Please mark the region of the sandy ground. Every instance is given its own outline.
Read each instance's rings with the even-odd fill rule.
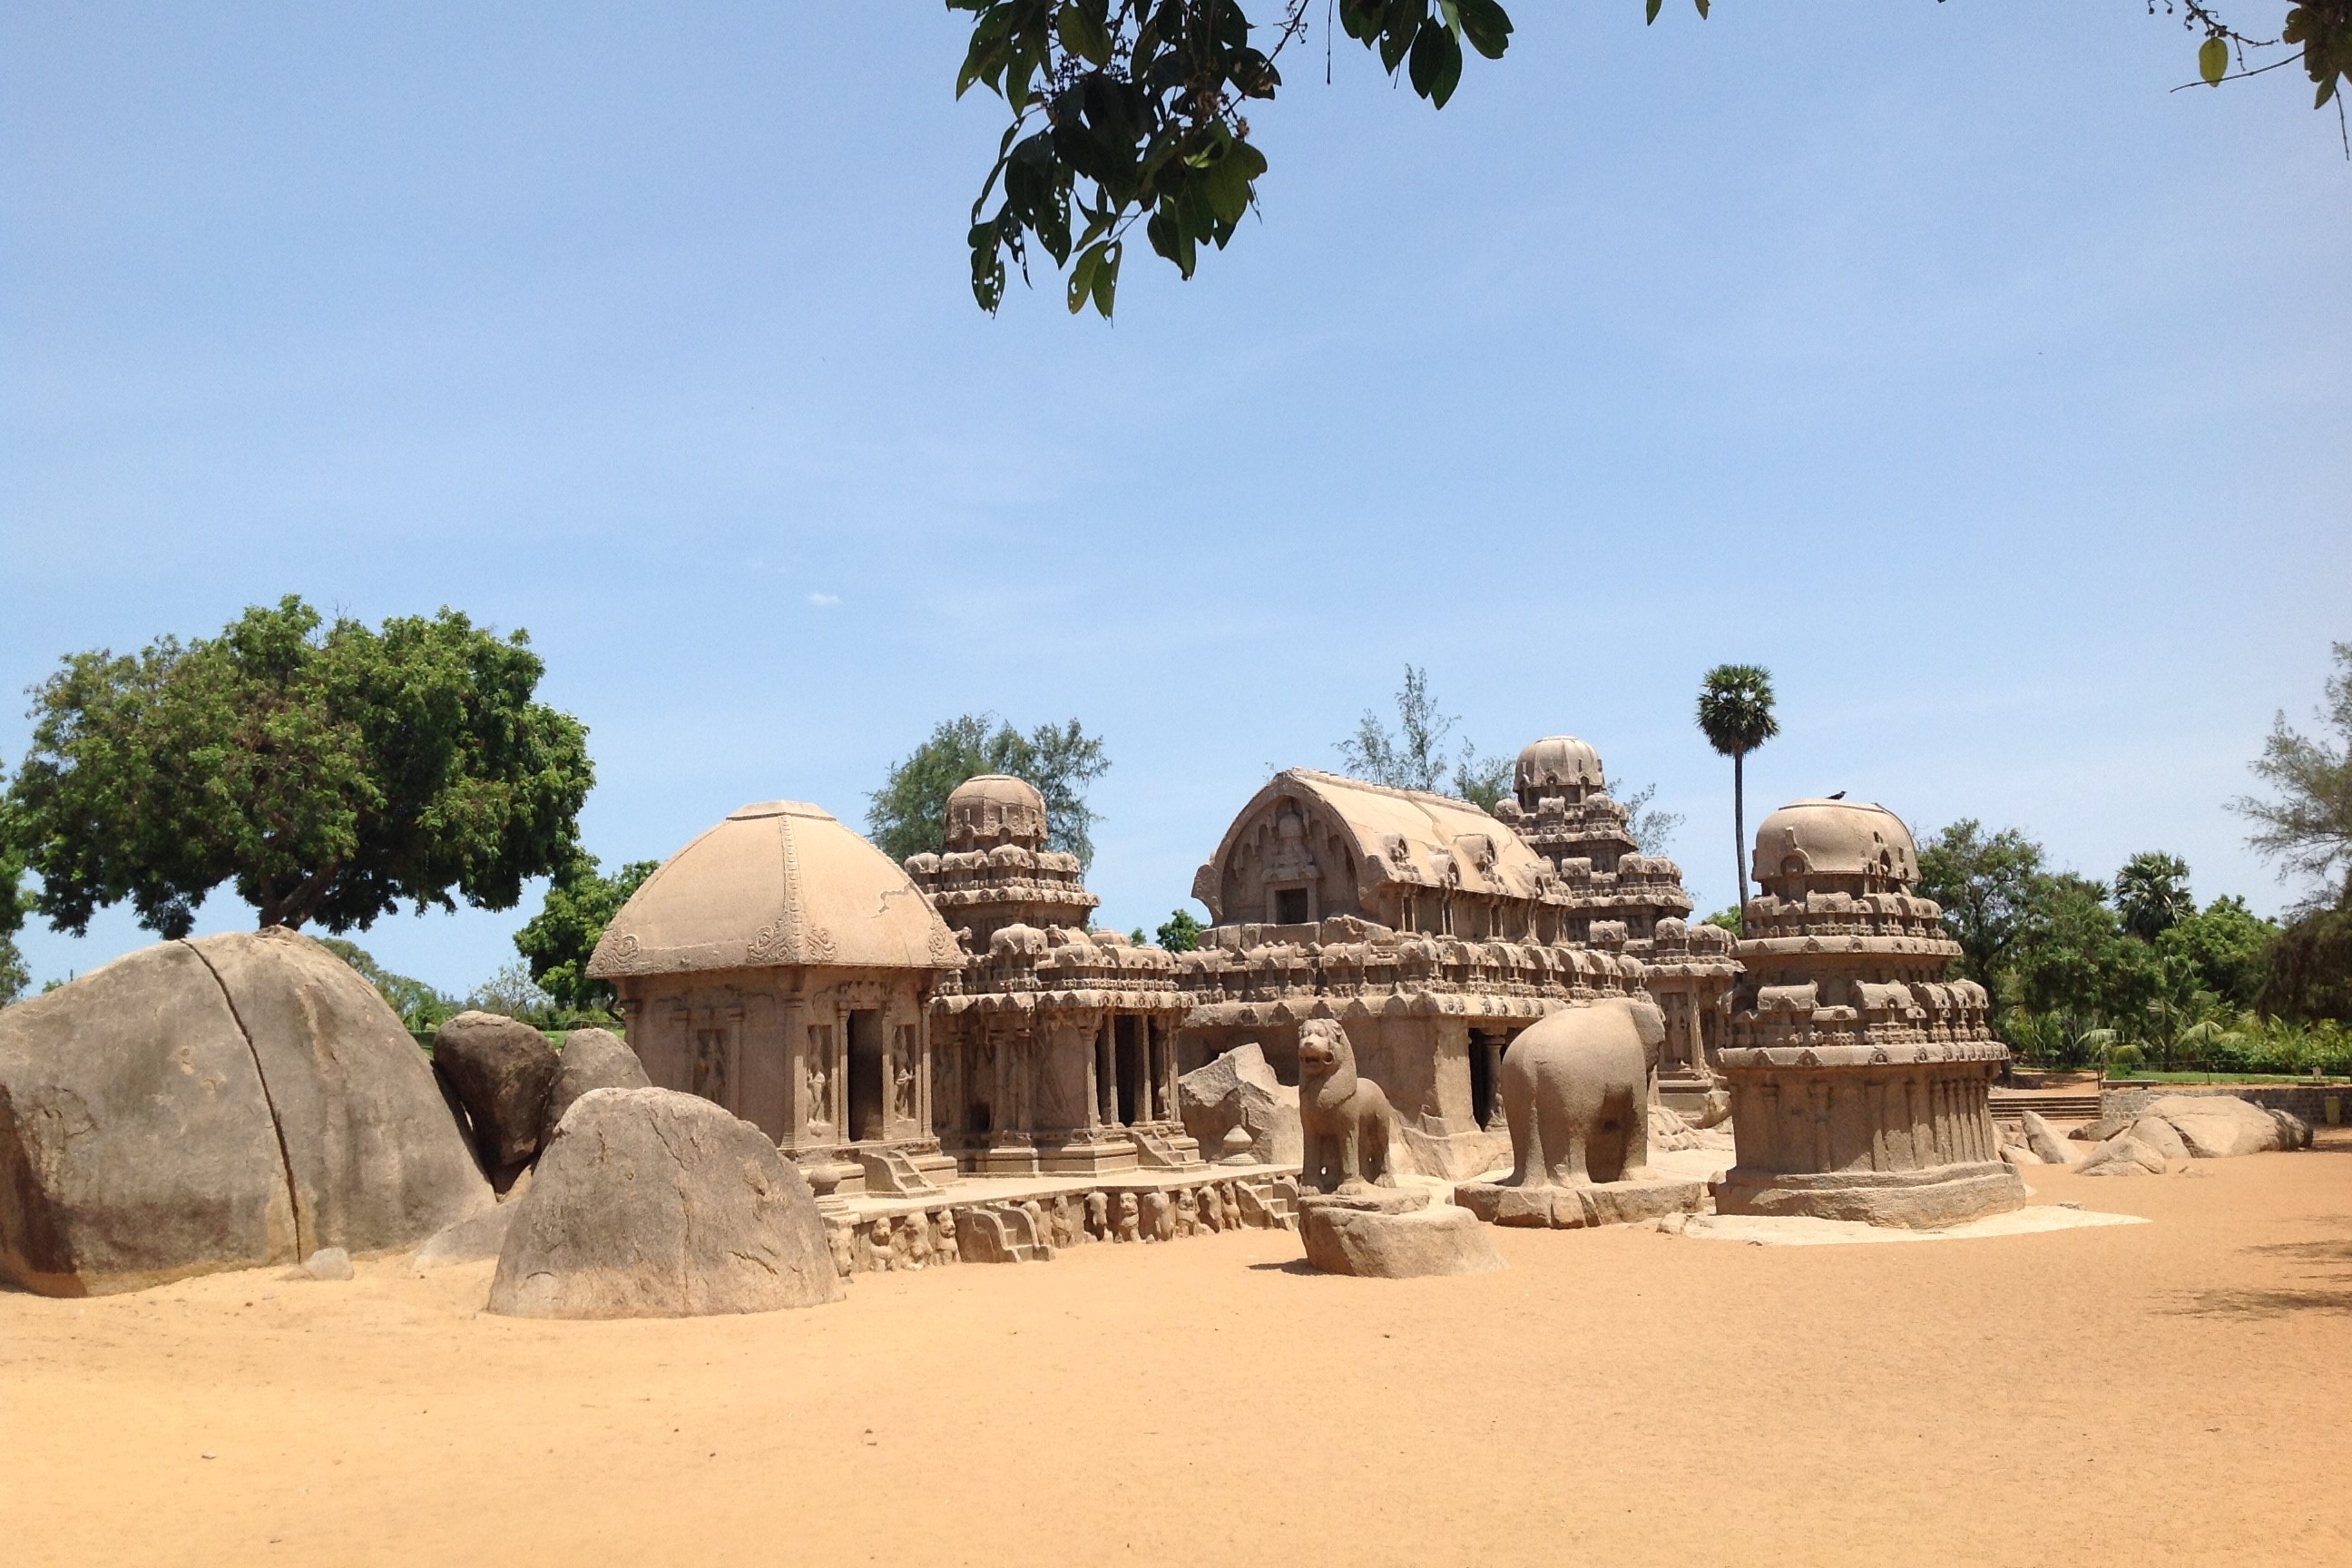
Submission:
[[[1084,1247],[1050,1265],[861,1277],[845,1304],[803,1312],[677,1322],[546,1324],[482,1316],[488,1263],[418,1277],[398,1260],[365,1261],[354,1284],[296,1283],[253,1272],[79,1303],[0,1293],[0,1562],[31,1563],[1003,1563],[1338,1564],[2352,1562],[2343,1437],[2352,1361],[2352,1134],[2333,1133],[2320,1152],[2200,1163],[2196,1175],[2115,1181],[2034,1172],[2038,1200],[2147,1216],[2153,1223],[1905,1247],[1746,1247],[1637,1230],[1496,1233],[1508,1273],[1388,1283],[1306,1274],[1293,1236],[1254,1232],[1147,1247]]]

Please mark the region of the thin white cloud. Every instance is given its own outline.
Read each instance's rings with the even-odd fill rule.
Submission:
[[[836,606],[842,602],[838,595],[822,592],[812,592],[806,595],[808,605],[818,608],[826,609]]]

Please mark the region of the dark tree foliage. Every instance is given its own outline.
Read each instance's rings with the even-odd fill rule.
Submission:
[[[2042,849],[2014,828],[1986,836],[1979,820],[1967,819],[1946,827],[1919,849],[1920,893],[1941,905],[1944,921],[1964,952],[1958,973],[1995,991],[2032,913],[2037,883],[2042,873]]]
[[[2307,914],[2285,929],[2271,951],[2258,1005],[2265,1011],[2301,1020],[2332,1019],[2352,1024],[2352,903],[2343,908]]]
[[[2212,87],[2300,63],[2315,88],[2315,110],[2336,100],[2340,84],[2352,79],[2352,0],[2305,0],[2287,5],[2278,36],[2268,37],[2247,35],[2224,19],[2221,12],[2238,7],[2200,0],[2179,0],[2184,25],[2201,37],[2198,51],[2199,79]],[[2293,51],[2278,58],[2270,58],[2282,47]],[[2163,0],[2168,12],[2173,11],[2173,0]]]
[[[2189,868],[2183,859],[2162,852],[2147,852],[2133,856],[2117,874],[2115,882],[2116,908],[2126,930],[2145,941],[2153,942],[2184,920],[2193,917],[2198,910],[2188,886]]]
[[[1200,936],[1204,928],[1192,914],[1181,909],[1171,912],[1171,918],[1157,928],[1156,940],[1159,946],[1171,952],[1193,951],[1198,948]]]
[[[869,795],[868,825],[871,839],[894,859],[941,849],[945,839],[947,797],[959,784],[980,774],[999,773],[1023,778],[1039,790],[1045,805],[1049,847],[1076,855],[1087,866],[1095,853],[1089,828],[1101,818],[1086,805],[1086,788],[1110,768],[1100,737],[1087,736],[1076,718],[1060,726],[1045,722],[1024,736],[993,714],[967,714],[937,725],[930,737],[906,759],[893,764],[882,787]]]
[[[955,84],[959,97],[977,83],[1000,95],[1013,114],[972,213],[969,239],[974,297],[992,313],[1004,297],[1008,260],[1026,276],[1032,246],[1069,268],[1066,301],[1074,314],[1089,304],[1109,318],[1129,234],[1139,221],[1152,249],[1190,279],[1203,244],[1223,248],[1256,199],[1256,182],[1268,167],[1244,111],[1252,100],[1272,100],[1283,82],[1276,59],[1309,29],[1314,0],[1272,0],[1269,20],[1254,22],[1239,0],[946,0],[950,9],[971,14],[973,35]],[[1416,94],[1441,109],[1460,84],[1466,46],[1491,59],[1505,53],[1513,25],[1497,0],[1329,0],[1343,33],[1376,53],[1391,77],[1402,69]]]
[[[129,900],[144,926],[165,936],[184,935],[204,897],[226,881],[257,909],[260,924],[361,930],[400,906],[512,908],[527,878],[551,873],[576,850],[575,818],[593,780],[583,724],[531,699],[543,668],[521,631],[501,639],[455,611],[388,620],[377,630],[348,618],[329,625],[297,596],[249,609],[218,637],[184,644],[167,637],[134,656],[79,653],[36,692],[34,745],[7,795],[19,846],[43,884],[35,907],[58,928],[82,932],[97,908]]]
[[[1425,669],[1408,665],[1394,700],[1399,725],[1392,731],[1374,709],[1363,711],[1355,733],[1336,744],[1342,770],[1349,776],[1388,786],[1430,793],[1446,794],[1450,771],[1451,794],[1490,812],[1511,786],[1514,763],[1511,758],[1482,755],[1465,737],[1456,754],[1445,743],[1459,721],[1440,711],[1430,692]]]
[[[2314,888],[2303,909],[2309,913],[2352,904],[2352,642],[2331,647],[2336,671],[2326,680],[2320,722],[2335,731],[2335,743],[2305,736],[2288,725],[2284,713],[2277,713],[2262,758],[2252,764],[2252,771],[2278,792],[2278,799],[2240,798],[2231,807],[2257,825],[2249,845],[2278,862],[2281,876],[2309,878]]]
[[[659,866],[659,861],[646,860],[625,863],[614,877],[603,876],[596,858],[582,853],[554,876],[540,912],[514,934],[514,944],[528,966],[530,980],[560,1006],[580,1012],[612,1012],[618,997],[611,983],[588,977],[587,964],[611,921],[632,894]]]
[[[2186,970],[2194,989],[2208,993],[2236,1008],[2257,1007],[2270,969],[2272,952],[2284,934],[2276,923],[2253,914],[2241,897],[2219,897],[2200,912],[2194,909],[2164,930],[2154,944],[2159,958]]]

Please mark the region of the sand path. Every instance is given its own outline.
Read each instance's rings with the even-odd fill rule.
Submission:
[[[2038,1171],[2039,1199],[2148,1215],[2157,1223],[1915,1247],[1750,1247],[1633,1231],[1497,1233],[1507,1274],[1391,1284],[1301,1273],[1295,1237],[1253,1232],[1148,1247],[1083,1247],[1051,1265],[859,1278],[846,1304],[803,1312],[679,1322],[545,1324],[480,1316],[488,1264],[418,1277],[393,1259],[363,1263],[355,1284],[294,1283],[255,1272],[79,1303],[0,1293],[0,1505],[9,1564],[74,1563],[1315,1563],[2352,1562],[2352,1514],[2340,1475],[2352,1352],[2352,1135],[2334,1133],[2320,1152],[2205,1163],[2194,1176],[2104,1181]]]

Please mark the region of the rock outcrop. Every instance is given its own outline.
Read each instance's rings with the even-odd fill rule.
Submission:
[[[558,1072],[542,1110],[540,1145],[551,1140],[564,1113],[581,1098],[596,1088],[637,1089],[652,1087],[641,1061],[624,1039],[601,1027],[571,1031],[559,1055]]]
[[[2167,1168],[2165,1157],[2126,1131],[2098,1146],[2078,1167],[2078,1173],[2087,1176],[2124,1176],[2164,1173]]]
[[[1250,1156],[1258,1163],[1296,1165],[1302,1161],[1303,1143],[1297,1088],[1281,1084],[1259,1044],[1250,1041],[1178,1078],[1178,1109],[1186,1132],[1213,1157],[1224,1149],[1229,1132],[1239,1127],[1250,1136]]]
[[[467,1111],[482,1164],[495,1172],[511,1171],[535,1158],[541,1146],[542,1117],[561,1068],[556,1050],[542,1032],[529,1024],[497,1014],[466,1010],[443,1023],[435,1035],[434,1063]]]
[[[2283,1146],[2280,1126],[2268,1110],[2231,1095],[2192,1096],[2170,1095],[2152,1101],[2142,1114],[2163,1119],[2177,1131],[2191,1156],[2198,1158],[2229,1157],[2278,1150]]]
[[[516,1205],[493,1280],[488,1310],[510,1316],[579,1319],[676,1317],[763,1311],[837,1300],[843,1293],[812,1191],[761,1130],[699,1097],[651,1088],[593,1089],[573,1104],[541,1155],[529,1194]]]
[[[2068,1147],[2067,1141],[2060,1137],[2045,1120],[2033,1110],[2022,1111],[2020,1121],[2024,1145],[2044,1163],[2068,1165],[2080,1158],[2080,1154]]]
[[[196,1274],[299,1261],[328,1247],[362,1254],[405,1247],[491,1204],[491,1194],[445,1103],[425,1058],[376,991],[327,949],[292,932],[276,930],[162,943],[131,954],[50,993],[0,1012],[0,1274],[39,1293],[75,1296],[139,1289]]]
[[[2160,1116],[2148,1115],[2138,1119],[2128,1130],[2129,1134],[2167,1160],[2186,1160],[2191,1157],[2190,1151],[2176,1129]]]
[[[1318,1271],[1369,1278],[1395,1279],[1493,1272],[1506,1268],[1485,1225],[1466,1208],[1429,1204],[1425,1192],[1418,1189],[1391,1189],[1336,1195],[1307,1194],[1300,1199],[1300,1228],[1307,1263]]]

